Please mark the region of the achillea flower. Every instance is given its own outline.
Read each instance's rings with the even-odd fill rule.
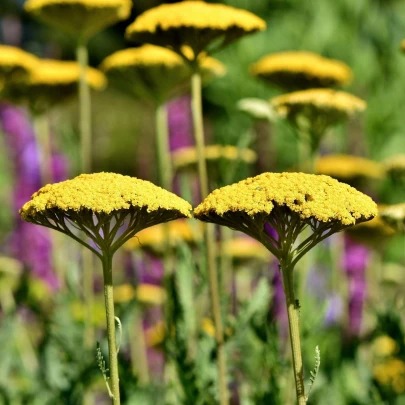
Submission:
[[[27,0],[24,6],[25,11],[33,15],[42,21],[64,31],[82,38],[88,38],[105,28],[121,20],[125,20],[129,17],[132,5],[131,0]]]
[[[264,79],[268,82],[288,91],[301,90],[313,88],[342,86],[348,84],[352,79],[352,71],[347,65],[340,61],[326,58],[313,52],[301,51],[288,51],[268,55],[264,57],[250,67],[250,73],[254,76]]]
[[[187,222],[183,220],[176,220],[164,225],[162,224],[147,228],[139,232],[136,237],[131,239],[126,243],[125,247],[130,250],[141,248],[149,249],[156,253],[162,253],[166,250],[167,246],[175,247],[182,243],[195,243],[201,240],[202,235]]]
[[[261,242],[279,260],[279,268],[283,278],[283,284],[287,305],[296,389],[298,403],[303,405],[307,401],[304,385],[303,366],[299,333],[299,303],[294,294],[294,266],[312,248],[327,237],[348,227],[373,218],[378,213],[376,204],[367,196],[347,185],[324,175],[313,175],[301,173],[265,173],[253,178],[249,178],[238,183],[215,190],[194,210],[194,215],[198,220],[219,224],[243,232]],[[313,233],[296,245],[297,237],[309,226]],[[269,226],[275,232],[268,232]]]
[[[373,342],[373,352],[375,356],[381,358],[388,357],[394,355],[398,352],[399,348],[399,347],[396,341],[387,335],[383,335],[376,338]]]
[[[339,154],[334,154],[332,155],[327,155],[319,157],[316,162],[315,169],[316,173],[323,174],[333,177],[346,182],[360,178],[380,179],[384,177],[384,168],[380,163],[364,158],[358,156]]]
[[[163,288],[152,284],[142,283],[135,288],[128,284],[124,284],[116,287],[115,290],[114,303],[124,303],[136,299],[139,303],[147,305],[158,306],[163,304],[166,299],[166,294]]]
[[[376,364],[373,368],[373,375],[375,379],[380,385],[385,386],[393,391],[398,394],[401,394],[405,392],[405,362],[400,359],[395,357],[391,357],[383,362]]]
[[[209,4],[202,1],[193,1],[170,4],[164,4],[146,11],[142,14],[127,28],[126,35],[127,39],[138,42],[147,43],[168,47],[188,58],[190,52],[185,52],[184,45],[191,47],[195,61],[203,51],[207,51],[214,42],[220,46],[228,44],[247,34],[257,32],[265,29],[266,25],[263,20],[247,11],[220,4]]]
[[[20,210],[21,217],[26,221],[49,227],[60,231],[74,238],[78,239],[69,226],[77,227],[93,239],[100,251],[107,250],[114,252],[122,244],[141,229],[160,223],[183,217],[190,217],[191,206],[185,201],[175,195],[160,188],[147,181],[111,173],[83,174],[73,179],[59,183],[46,185],[33,195],[31,200],[26,203]],[[124,225],[126,218],[130,221],[126,227],[126,231],[115,240],[119,227]],[[83,241],[86,246],[100,257],[101,253]],[[110,229],[110,221],[116,221],[115,225]]]
[[[260,243],[256,239],[248,238],[243,236],[241,237],[236,237],[231,239],[226,242],[223,248],[224,254],[230,257],[236,261],[242,261],[257,260],[265,262],[271,262],[271,255],[269,251]]]
[[[383,161],[383,164],[386,170],[387,174],[393,178],[395,180],[397,180],[405,182],[405,154],[399,154],[391,156]]]
[[[384,206],[379,210],[379,214],[382,220],[387,224],[394,229],[399,232],[405,233],[405,203],[399,203],[401,204],[396,204]]]
[[[0,92],[3,86],[10,80],[17,81],[25,80],[26,77],[29,73],[36,65],[38,61],[36,57],[16,47],[4,45],[0,45]]]
[[[108,76],[112,82],[122,89],[130,93],[137,98],[146,98],[156,104],[160,104],[165,101],[189,89],[189,84],[192,73],[190,67],[181,56],[170,50],[162,47],[151,45],[144,45],[138,48],[131,48],[119,51],[107,57],[102,63],[101,68]],[[218,60],[208,57],[201,59],[201,69],[203,80],[222,75],[225,73],[225,68]]]
[[[275,97],[270,102],[280,116],[289,120],[297,125],[298,121],[304,117],[308,120],[311,130],[319,134],[324,132],[328,127],[348,118],[366,109],[366,102],[348,93],[337,91],[330,89],[310,89],[290,93]]]
[[[237,161],[238,160],[248,164],[254,163],[257,159],[257,155],[253,150],[246,148],[241,149],[234,146],[210,145],[205,148],[205,156],[208,164],[213,161],[217,161],[221,159],[233,161]],[[197,165],[198,161],[197,156],[197,149],[194,147],[188,147],[179,149],[172,153],[173,165],[176,170],[185,169]]]
[[[5,96],[18,103],[27,103],[34,113],[42,113],[57,104],[76,94],[80,75],[80,70],[79,65],[75,62],[43,59],[39,61],[34,69],[31,70],[26,80],[18,83],[11,83],[5,86]],[[90,87],[96,90],[102,90],[106,85],[106,77],[99,71],[92,68],[87,68],[87,80]]]

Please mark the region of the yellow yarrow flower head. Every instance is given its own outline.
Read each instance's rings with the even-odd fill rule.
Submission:
[[[405,362],[400,359],[395,357],[391,357],[384,361],[375,365],[373,369],[373,375],[375,380],[381,385],[393,391],[398,394],[401,394],[405,392]]]
[[[35,68],[38,61],[36,57],[16,47],[4,45],[0,45],[0,90],[7,82],[12,81],[18,82],[26,79],[30,71]]]
[[[33,15],[45,23],[85,40],[107,27],[114,24],[119,21],[127,19],[130,15],[132,4],[132,0],[26,0],[24,7],[25,11]]]
[[[201,240],[202,235],[199,229],[194,229],[189,222],[181,219],[165,224],[161,224],[150,227],[139,232],[135,237],[130,239],[124,246],[127,250],[135,250],[140,248],[152,251],[154,253],[159,255],[165,253],[168,247],[172,248],[184,243],[194,244]]]
[[[262,19],[247,11],[220,4],[211,4],[200,1],[188,1],[171,4],[164,4],[146,11],[137,18],[126,30],[126,39],[142,43],[149,43],[170,48],[188,58],[184,51],[184,45],[189,46],[193,52],[193,59],[195,62],[202,52],[214,52],[213,46],[220,48],[248,34],[264,30],[267,26]]]
[[[365,110],[366,106],[366,102],[357,97],[345,92],[328,89],[310,89],[285,94],[274,98],[270,101],[272,105],[281,118],[287,119],[294,125],[300,128],[305,128],[312,133],[315,138],[320,137],[325,131],[329,127],[347,119],[352,116]]]
[[[257,62],[251,65],[250,72],[253,76],[260,78],[287,91],[301,90],[315,88],[323,88],[347,85],[352,79],[352,71],[346,64],[340,61],[326,58],[313,52],[299,51],[288,51],[266,55]]]
[[[398,231],[398,232],[405,233],[405,203],[399,203],[401,204],[396,204],[385,206],[380,209],[379,214],[382,220],[391,227]]]
[[[262,262],[269,263],[271,260],[271,255],[267,249],[260,243],[255,239],[250,238],[244,236],[240,237],[236,237],[231,239],[226,242],[223,248],[223,253],[231,258],[235,261],[240,262],[255,260]]]
[[[398,154],[391,156],[383,161],[384,166],[388,175],[396,182],[405,183],[405,154]]]
[[[147,181],[118,174],[101,172],[92,174],[83,174],[70,180],[44,186],[21,208],[20,215],[24,220],[62,232],[84,245],[102,259],[104,254],[110,256],[121,246],[138,232],[144,228],[176,219],[190,217],[191,206],[181,198]],[[83,231],[95,244],[95,248],[77,235],[76,230]]]
[[[192,73],[190,67],[181,56],[170,50],[162,47],[151,45],[144,45],[138,48],[131,48],[119,51],[107,57],[102,63],[100,68],[107,74],[111,82],[124,91],[128,92],[132,96],[149,100],[156,104],[160,104],[176,96],[180,95],[189,89],[189,83]],[[201,64],[202,77],[205,82],[216,76],[222,76],[225,72],[225,67],[218,61],[209,57],[203,57]]]
[[[288,256],[289,263],[283,263],[292,268],[305,253],[322,240],[334,233],[361,222],[369,220],[377,215],[377,207],[372,199],[353,188],[328,176],[299,173],[264,173],[258,176],[244,180],[238,183],[215,190],[194,210],[194,216],[202,221],[215,223],[241,231],[263,243],[269,251],[273,253],[281,263]],[[293,244],[305,228],[310,228],[313,234],[297,246]],[[277,234],[276,238],[268,231],[268,227],[273,227]]]
[[[346,182],[361,178],[380,179],[384,178],[384,168],[382,164],[359,156],[340,154],[332,154],[319,157],[316,162],[315,169],[316,173],[328,175],[330,176]]]
[[[6,97],[15,102],[27,104],[34,113],[42,113],[53,106],[65,101],[77,93],[78,84],[80,76],[80,70],[78,62],[43,59],[36,64],[35,68],[31,70],[26,80],[22,82],[14,83],[5,86],[4,92]],[[86,78],[90,87],[95,90],[101,90],[105,88],[107,82],[103,73],[93,68],[87,68]]]

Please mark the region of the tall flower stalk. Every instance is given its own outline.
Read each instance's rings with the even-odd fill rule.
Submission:
[[[120,396],[115,322],[112,266],[114,253],[140,230],[153,225],[184,217],[190,217],[191,206],[179,197],[146,181],[111,173],[98,173],[90,175],[80,175],[72,180],[45,186],[33,195],[32,199],[21,208],[20,213],[24,220],[56,230],[69,236],[93,253],[100,259],[103,271],[105,307],[109,353],[109,376],[106,375],[106,369],[101,367],[113,405],[120,405]]]
[[[300,173],[266,173],[214,191],[194,210],[195,217],[200,220],[226,226],[244,232],[261,242],[278,260],[286,299],[297,401],[298,405],[305,405],[308,399],[305,392],[299,328],[299,317],[300,305],[294,290],[294,269],[297,263],[316,245],[329,236],[359,222],[366,221],[377,215],[377,206],[370,198],[351,187],[326,176],[319,176]],[[308,228],[312,233],[297,243],[298,237]]]

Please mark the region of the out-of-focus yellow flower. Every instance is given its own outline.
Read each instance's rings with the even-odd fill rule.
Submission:
[[[375,379],[378,383],[391,389],[398,394],[401,394],[405,392],[405,363],[404,361],[394,357],[392,357],[374,366],[373,370],[373,374]]]
[[[55,27],[83,39],[87,39],[96,33],[113,24],[121,20],[127,19],[130,15],[132,4],[132,0],[27,0],[24,6],[25,11],[33,15],[45,23]]]
[[[220,4],[211,4],[200,1],[189,1],[172,4],[164,4],[146,11],[137,18],[126,30],[126,37],[130,40],[143,43],[149,43],[170,48],[186,57],[184,50],[184,44],[192,48],[194,59],[198,58],[201,53],[208,50],[213,43],[223,46],[245,35],[266,29],[266,24],[262,19],[247,11]]]
[[[405,203],[399,203],[401,204],[396,204],[385,206],[381,208],[379,213],[382,220],[395,229],[399,232],[405,233]]]
[[[332,155],[328,155],[319,157],[316,162],[315,171],[320,174],[324,174],[341,180],[346,181],[362,177],[376,179],[381,179],[384,175],[384,168],[382,164],[368,159],[357,156],[340,154],[336,154]]]
[[[203,318],[201,322],[202,322],[201,327],[202,325],[202,330],[208,335],[212,337],[215,337],[215,327],[213,321],[209,318]]]
[[[387,357],[393,355],[397,352],[399,348],[398,345],[395,340],[390,337],[386,335],[382,335],[384,336],[380,336],[374,340],[373,345],[373,353],[378,357]]]
[[[25,80],[31,70],[34,69],[39,60],[36,57],[16,47],[4,45],[0,45],[0,90],[8,81],[18,81]]]
[[[151,305],[157,305],[157,306],[161,305],[165,302],[166,298],[166,294],[165,290],[161,287],[155,285],[143,283],[138,285],[136,289],[136,297],[139,302],[144,304]]]
[[[80,71],[78,63],[70,61],[49,60],[45,59],[39,61],[29,73],[26,80],[21,82],[15,83],[11,82],[9,86],[5,85],[5,96],[16,102],[23,103],[27,103],[33,112],[41,113],[55,105],[62,102],[76,94],[80,75]],[[90,87],[96,90],[102,90],[106,85],[106,79],[103,73],[93,68],[87,68],[87,81]]]
[[[286,118],[296,125],[302,125],[304,119],[307,121],[305,125],[320,133],[326,130],[329,126],[334,125],[366,109],[366,102],[355,96],[345,92],[328,89],[309,89],[285,94],[274,98],[270,101],[272,105],[281,118]]]
[[[250,260],[259,260],[265,262],[270,262],[271,258],[271,254],[261,243],[254,239],[245,237],[236,237],[226,242],[223,248],[223,253],[228,256],[235,260],[241,261]]]
[[[138,48],[131,48],[119,51],[107,57],[102,63],[101,68],[115,85],[124,91],[128,92],[135,97],[146,98],[156,104],[159,104],[188,90],[190,79],[192,72],[190,67],[180,55],[168,49],[162,47],[151,45],[144,45]],[[216,59],[208,57],[201,57],[201,70],[203,82],[206,82],[217,76],[222,76],[226,71],[224,65]]]
[[[253,164],[257,159],[257,155],[253,150],[246,148],[241,149],[234,146],[212,145],[208,145],[205,149],[205,157],[208,163],[222,159],[229,160],[239,160],[248,164]],[[197,149],[194,147],[184,147],[172,153],[173,165],[176,170],[184,169],[192,166],[196,166],[198,161],[197,156]]]
[[[405,39],[403,39],[400,44],[400,47],[401,51],[405,53]]]
[[[184,242],[191,243],[195,243],[201,240],[201,232],[191,226],[189,222],[182,220],[177,220],[164,224],[160,224],[143,230],[138,233],[136,237],[132,238],[125,244],[125,248],[131,250],[141,248],[151,249],[157,253],[161,253],[165,251],[167,246],[174,247]]]
[[[135,296],[136,292],[133,286],[129,284],[122,284],[124,285],[115,286],[114,289],[114,302],[117,303],[125,303],[132,300]]]
[[[339,86],[348,84],[352,79],[352,71],[346,64],[340,61],[326,58],[313,52],[299,51],[288,51],[268,55],[264,57],[250,67],[250,73],[255,76],[263,79],[287,91],[300,90],[314,88]]]
[[[164,323],[161,321],[149,328],[145,330],[145,339],[147,347],[154,347],[159,345],[164,341],[165,335],[165,328]]]
[[[104,297],[96,297],[92,307],[91,319],[91,323],[97,327],[101,327],[105,325],[105,320],[106,314],[105,316]],[[81,301],[77,300],[70,304],[70,312],[74,320],[78,322],[82,322],[87,318],[88,312],[85,304]]]
[[[392,156],[391,156],[383,161],[383,166],[384,164],[387,174],[390,176],[395,180],[398,180],[405,183],[405,154],[397,154]]]

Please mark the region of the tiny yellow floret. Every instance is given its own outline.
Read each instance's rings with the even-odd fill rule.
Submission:
[[[194,210],[194,215],[198,219],[215,222],[215,218],[226,215],[230,216],[235,215],[236,220],[241,211],[253,219],[257,215],[270,215],[275,206],[283,206],[295,213],[303,220],[312,218],[320,222],[337,222],[344,226],[354,225],[358,222],[371,219],[377,215],[377,206],[372,199],[346,184],[337,181],[328,176],[299,173],[264,173],[258,176],[244,180],[238,183],[215,190]]]
[[[25,220],[35,219],[36,215],[46,216],[48,211],[72,211],[79,212],[83,210],[106,214],[110,214],[116,211],[125,210],[132,208],[145,208],[147,213],[162,211],[170,211],[175,213],[177,217],[190,217],[191,206],[183,199],[147,181],[118,174],[101,172],[92,174],[82,174],[70,180],[44,186],[37,192],[33,194],[32,199],[23,206],[20,211],[21,217]]]
[[[301,51],[288,51],[266,55],[257,62],[251,65],[250,72],[253,76],[259,77],[284,89],[291,90],[299,90],[322,87],[331,87],[345,85],[351,81],[353,75],[351,69],[344,63],[340,61],[326,58],[313,52]]]

